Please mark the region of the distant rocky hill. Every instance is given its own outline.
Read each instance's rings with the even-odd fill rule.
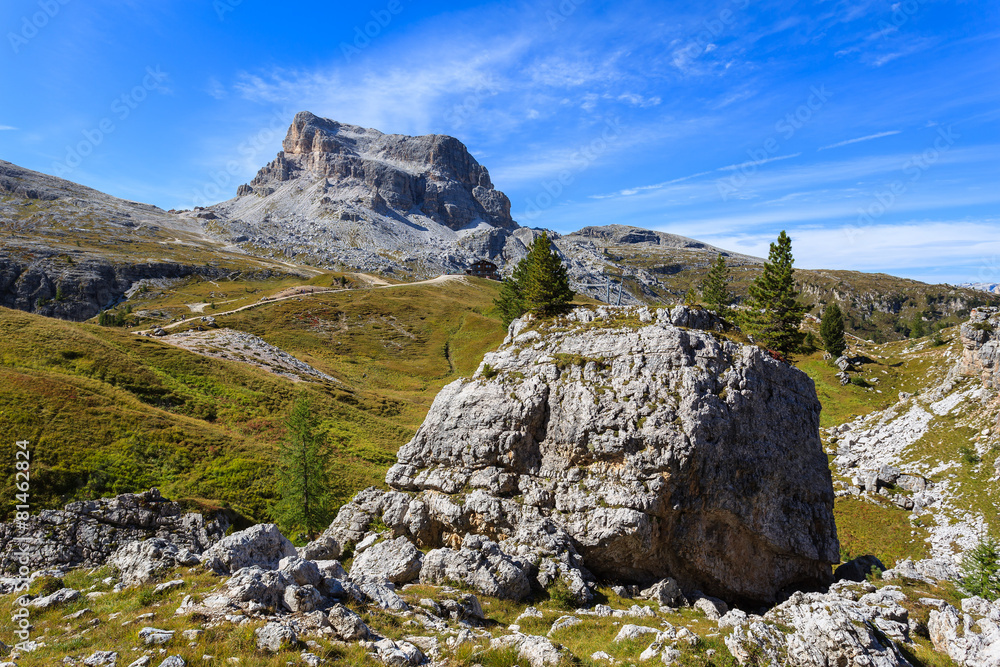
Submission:
[[[197,274],[213,278],[235,274],[269,276],[295,272],[289,266],[253,257],[204,231],[204,221],[195,214],[173,215],[154,206],[123,200],[75,183],[22,168],[0,160],[0,305],[70,320],[84,320],[121,301],[127,291],[140,280],[172,279]]]

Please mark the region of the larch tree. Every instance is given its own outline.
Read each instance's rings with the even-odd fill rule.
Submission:
[[[568,311],[575,294],[570,288],[567,270],[558,254],[552,247],[547,233],[544,232],[533,240],[529,247],[527,256],[518,263],[509,279],[505,280],[499,296],[494,302],[505,325],[528,312],[544,317],[560,314]]]
[[[322,446],[322,440],[317,431],[317,422],[307,398],[301,396],[295,403],[286,423],[288,434],[279,451],[277,475],[277,488],[279,499],[275,506],[274,513],[276,520],[287,532],[301,530],[311,539],[328,526],[330,521],[330,507],[331,487],[327,473],[327,458]]]

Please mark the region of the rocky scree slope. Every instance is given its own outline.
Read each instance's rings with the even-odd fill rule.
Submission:
[[[150,205],[118,199],[79,184],[18,167],[0,159],[0,228],[3,238],[0,248],[0,306],[71,320],[85,320],[122,300],[126,292],[140,281],[178,278],[194,275],[216,278],[238,274],[265,277],[293,272],[288,266],[246,256],[243,252],[205,230],[205,221],[195,212],[188,215],[174,215]]]
[[[941,348],[941,362],[928,373],[924,389],[914,393],[901,393],[895,403],[888,408],[828,429],[838,496],[846,496],[877,503],[890,503],[909,512],[911,524],[926,526],[928,559],[891,564],[884,577],[906,577],[930,582],[958,579],[962,554],[975,545],[984,534],[997,531],[996,497],[1000,490],[1000,410],[997,374],[1000,369],[1000,309],[989,307],[972,310],[970,320],[962,325],[950,346]],[[901,353],[903,357],[919,354],[930,344],[926,340]]]
[[[487,356],[474,377],[453,382],[442,390],[414,438],[400,450],[397,464],[387,473],[388,492],[369,488],[343,507],[324,537],[348,545],[384,538],[373,527],[382,522],[396,538],[390,551],[418,552],[409,542],[430,550],[407,576],[430,582],[456,579],[493,595],[518,598],[561,581],[581,604],[591,599],[595,577],[614,582],[648,584],[671,576],[685,591],[699,590],[731,601],[774,602],[785,589],[819,587],[832,582],[831,564],[839,562],[830,474],[818,435],[819,405],[811,379],[758,348],[725,340],[722,322],[707,312],[681,306],[673,309],[619,308],[578,309],[550,323],[516,320],[502,348]]]

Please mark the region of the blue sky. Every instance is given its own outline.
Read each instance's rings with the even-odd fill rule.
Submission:
[[[1000,281],[1000,5],[993,0],[970,1],[668,2],[550,0],[528,3],[445,3],[398,0],[268,3],[257,0],[181,0],[153,3],[124,0],[7,0],[0,9],[0,158],[80,182],[124,198],[181,208],[229,198],[277,153],[291,117],[300,110],[393,133],[454,135],[464,142],[512,200],[514,217],[522,224],[568,232],[587,225],[621,223],[679,233],[737,251],[763,255],[781,228],[790,231],[798,267],[880,271],[933,282]]]

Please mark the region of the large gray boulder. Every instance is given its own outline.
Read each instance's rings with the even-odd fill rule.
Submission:
[[[117,571],[124,586],[129,587],[149,583],[159,578],[170,569],[184,565],[188,566],[197,564],[201,561],[198,556],[162,538],[152,538],[143,541],[126,543],[111,555],[106,563]]]
[[[709,313],[661,309],[600,307],[579,309],[549,322],[515,320],[501,349],[486,356],[475,377],[452,382],[440,392],[414,438],[400,449],[397,462],[386,475],[389,491],[369,489],[344,506],[326,534],[342,544],[359,542],[379,522],[431,552],[425,557],[420,579],[430,581],[447,571],[491,572],[479,555],[464,553],[459,544],[470,534],[485,536],[524,571],[532,586],[552,586],[561,580],[585,601],[595,577],[617,582],[647,585],[672,576],[684,591],[698,590],[730,602],[774,603],[786,589],[829,585],[840,552],[834,523],[832,481],[818,433],[820,405],[810,378],[760,348],[727,339],[724,324]]]
[[[221,574],[232,572],[245,567],[256,566],[272,570],[277,569],[282,558],[299,556],[293,544],[283,536],[275,524],[258,524],[241,531],[236,532],[223,538],[202,555],[202,561],[205,566]]]
[[[420,572],[423,555],[405,536],[392,540],[385,540],[370,547],[354,558],[350,573],[353,578],[384,578],[398,585],[405,584],[416,579]]]

